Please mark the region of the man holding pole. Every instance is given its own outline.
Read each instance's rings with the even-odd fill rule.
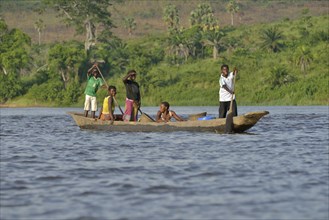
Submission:
[[[86,88],[84,93],[85,93],[84,113],[85,117],[88,117],[88,113],[91,109],[91,117],[95,119],[95,113],[97,110],[97,106],[96,93],[100,87],[106,87],[103,85],[104,83],[100,77],[99,79],[99,73],[98,69],[97,64],[95,64],[88,70],[87,75],[87,79],[88,79]]]
[[[229,72],[229,66],[225,64],[221,66],[221,73],[219,81],[220,88],[219,91],[219,100],[220,104],[219,109],[219,118],[224,118],[226,117],[229,110],[233,112],[233,116],[237,116],[237,104],[235,98],[234,85],[235,87],[233,79],[235,79],[238,71],[235,67],[233,72]],[[232,109],[229,108],[232,107]],[[231,104],[232,101],[232,106]]]

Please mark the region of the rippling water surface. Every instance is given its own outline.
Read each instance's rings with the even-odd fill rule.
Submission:
[[[80,130],[66,112],[78,109],[34,108],[13,109],[7,108],[1,109],[0,206],[0,219],[34,219],[49,219],[53,220],[70,219],[265,219],[328,219],[329,178],[328,174],[329,160],[328,151],[329,137],[328,106],[313,106],[311,107],[239,107],[239,115],[250,111],[267,110],[271,112],[245,134],[223,134],[186,132],[166,133],[114,133]],[[206,111],[210,114],[217,115],[217,107],[175,107],[174,110],[181,115]],[[146,108],[142,110],[149,114],[155,114],[157,108]]]

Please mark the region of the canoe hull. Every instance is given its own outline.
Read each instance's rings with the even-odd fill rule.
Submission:
[[[115,121],[113,122],[109,121],[105,121],[97,119],[87,118],[81,114],[72,112],[67,113],[70,114],[78,126],[82,129],[87,129],[107,131],[120,132],[173,132],[180,131],[203,132],[209,132],[224,133],[225,129],[225,125],[226,119],[219,119],[194,121],[172,122],[165,123],[147,122],[131,122]],[[244,132],[255,125],[263,116],[268,114],[270,112],[264,111],[259,112],[251,112],[244,115],[238,116],[233,118],[234,127],[233,132],[238,133]]]

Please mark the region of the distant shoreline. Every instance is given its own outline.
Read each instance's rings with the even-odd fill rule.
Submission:
[[[32,106],[28,105],[24,105],[10,104],[0,104],[0,108],[27,108],[42,107],[51,107],[53,106],[49,106],[35,105],[30,105]]]
[[[59,106],[43,105],[28,105],[12,104],[0,104],[0,108],[57,108],[74,107],[78,107],[76,106]]]
[[[3,108],[80,108],[78,107],[83,108],[83,106],[57,106],[39,105],[28,105],[10,104],[0,104],[0,109]],[[313,104],[305,105],[265,105],[256,104],[252,105],[240,105],[241,107],[244,106],[327,106],[326,104],[320,105],[322,104],[311,105]],[[157,107],[155,106],[143,106],[146,107]],[[216,106],[218,105],[214,105],[212,106]],[[193,107],[192,105],[191,107]]]

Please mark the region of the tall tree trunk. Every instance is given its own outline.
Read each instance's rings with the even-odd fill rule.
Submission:
[[[2,67],[4,74],[7,75],[8,74],[5,68],[6,67]]]
[[[88,19],[87,19],[85,23],[86,33],[85,46],[85,50],[86,52],[89,51],[90,47],[95,44],[95,33],[96,29],[93,23]]]
[[[64,86],[65,89],[68,81],[69,81],[69,77],[68,76],[67,77],[65,73],[66,71],[61,69],[60,72],[63,80]]]
[[[301,70],[304,75],[305,78],[306,75],[306,64],[304,60],[302,60],[301,66]]]
[[[39,29],[38,34],[38,43],[40,47],[41,44],[41,31]]]
[[[216,60],[218,56],[218,49],[216,45],[214,45],[213,48],[213,59],[215,59]]]

